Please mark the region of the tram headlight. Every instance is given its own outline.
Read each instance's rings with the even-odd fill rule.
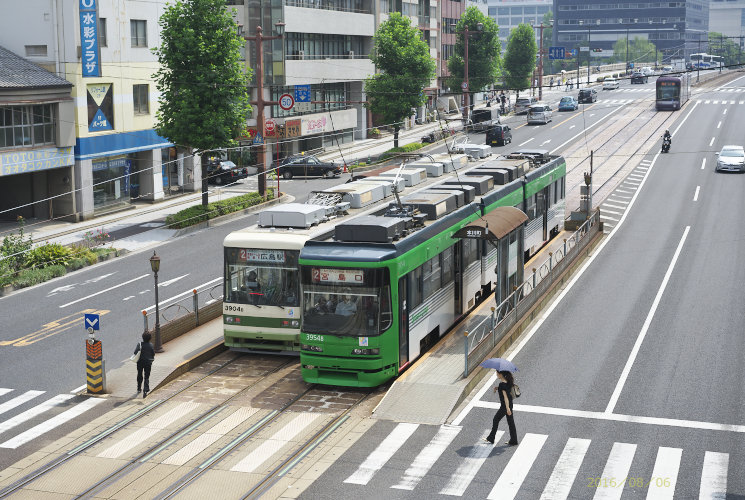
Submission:
[[[323,352],[323,348],[322,346],[314,345],[301,344],[301,350],[306,351],[319,352]]]
[[[352,354],[355,355],[377,355],[381,352],[379,348],[366,349],[362,349],[356,348],[352,350]]]

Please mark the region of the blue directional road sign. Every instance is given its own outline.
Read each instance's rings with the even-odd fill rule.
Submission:
[[[90,328],[94,330],[100,330],[100,322],[98,314],[85,314],[84,319],[85,329],[87,330]]]
[[[565,48],[563,47],[550,47],[548,52],[550,61],[551,60],[562,59],[565,59]]]
[[[570,57],[575,57],[577,54],[577,49],[571,49],[568,53]]]
[[[295,103],[306,102],[311,102],[311,91],[309,83],[308,85],[295,85],[294,89],[295,91]]]

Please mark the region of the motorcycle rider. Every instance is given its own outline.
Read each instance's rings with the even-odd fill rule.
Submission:
[[[669,131],[670,130],[665,130],[663,137],[662,146],[663,144],[663,150],[668,149],[668,151],[671,145],[671,135]]]

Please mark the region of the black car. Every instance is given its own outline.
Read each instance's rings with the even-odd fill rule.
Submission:
[[[597,101],[597,91],[594,89],[580,89],[578,96],[578,103],[591,103]]]
[[[338,177],[342,172],[341,165],[333,162],[324,162],[312,155],[295,155],[287,158],[283,160],[277,170],[277,174],[282,176],[285,179],[290,179],[295,176],[320,176],[329,178],[334,177]]]
[[[506,125],[495,125],[488,129],[486,133],[486,144],[492,146],[498,145],[499,146],[503,146],[508,143],[512,143],[512,135],[511,128]]]
[[[648,82],[648,76],[640,72],[635,72],[631,74],[630,83],[633,84],[638,83],[643,84]]]
[[[218,185],[229,184],[248,177],[248,169],[237,167],[232,161],[222,160],[212,160],[207,163],[206,171],[208,182]]]

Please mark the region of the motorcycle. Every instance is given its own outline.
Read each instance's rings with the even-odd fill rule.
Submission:
[[[671,139],[667,138],[664,138],[662,144],[662,150],[661,148],[662,153],[668,153],[670,149],[671,143]]]

